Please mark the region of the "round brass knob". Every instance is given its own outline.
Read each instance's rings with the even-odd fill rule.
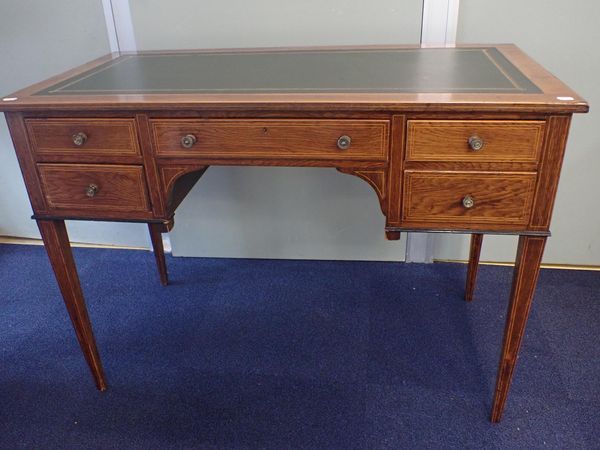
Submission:
[[[462,200],[462,205],[467,209],[473,208],[475,204],[473,197],[470,195],[466,195]]]
[[[181,146],[188,149],[191,148],[196,144],[197,140],[196,136],[192,134],[187,134],[181,138]]]
[[[81,146],[84,145],[87,140],[87,136],[84,132],[80,132],[73,135],[72,138],[73,143],[77,146]]]
[[[474,136],[469,137],[468,142],[469,147],[474,151],[477,151],[482,150],[485,144],[484,140],[480,137],[476,135],[472,135]]]
[[[337,143],[337,147],[341,150],[347,150],[351,145],[352,141],[351,137],[346,135],[343,135],[338,138]]]
[[[86,196],[92,198],[98,193],[99,189],[99,187],[95,184],[89,184],[85,191]]]

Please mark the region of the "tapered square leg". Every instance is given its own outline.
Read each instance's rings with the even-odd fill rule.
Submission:
[[[465,293],[465,300],[470,302],[473,298],[475,287],[482,244],[483,234],[472,234],[471,236],[470,251],[467,274]]]
[[[64,221],[60,220],[36,220],[51,264],[77,337],[85,358],[91,370],[97,388],[102,391],[106,389],[106,382],[87,310],[83,296]]]
[[[158,271],[159,273],[161,284],[164,286],[168,285],[168,275],[162,239],[162,233],[164,229],[164,224],[150,223],[149,222],[148,226],[152,243]]]
[[[494,400],[491,415],[491,422],[499,422],[502,416],[512,378],[535,290],[539,273],[541,261],[547,237],[531,236],[520,236],[517,253],[512,286],[505,326],[502,350],[496,384]]]

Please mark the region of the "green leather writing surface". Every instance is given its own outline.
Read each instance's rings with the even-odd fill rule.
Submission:
[[[36,94],[43,95],[161,94],[178,93],[332,93],[340,92],[455,93],[535,93],[542,92],[495,48],[459,48],[437,49],[422,49],[324,50],[200,53],[161,53],[126,55],[55,85]]]

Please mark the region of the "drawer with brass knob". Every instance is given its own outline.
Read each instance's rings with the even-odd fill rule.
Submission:
[[[406,161],[478,162],[521,163],[534,162],[538,161],[542,143],[545,125],[543,121],[526,120],[409,120],[407,128],[407,138]]]
[[[404,176],[402,217],[405,225],[420,228],[422,223],[430,226],[444,228],[465,228],[465,224],[486,226],[497,225],[519,228],[525,227],[529,222],[533,201],[537,174],[533,172],[478,172],[406,170]]]
[[[129,213],[150,211],[143,169],[142,166],[86,164],[77,165],[71,164],[52,164],[42,163],[37,165],[43,192],[49,209],[76,210],[91,210],[97,215],[102,216],[103,211]]]
[[[54,156],[70,156],[78,160],[84,160],[88,157],[112,157],[116,156],[131,157],[140,156],[136,127],[134,119],[113,119],[95,118],[91,119],[69,118],[60,119],[52,118],[44,119],[26,119],[26,125],[32,148],[38,159],[44,160],[45,157]]]
[[[247,158],[258,159],[276,156],[282,159],[308,159],[386,161],[388,157],[389,135],[389,120],[319,119],[280,119],[246,120],[213,119],[199,120],[155,119],[150,121],[157,157]]]

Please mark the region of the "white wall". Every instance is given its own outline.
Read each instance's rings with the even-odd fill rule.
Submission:
[[[457,42],[466,43],[513,42],[589,101],[592,111],[588,114],[574,116],[551,226],[553,236],[549,239],[544,258],[545,263],[600,265],[600,156],[600,134],[598,105],[600,105],[600,60],[598,49],[600,38],[600,2],[593,0],[566,1],[562,0],[461,0]],[[482,260],[513,261],[516,249],[516,239],[511,237],[489,237],[484,238]],[[435,257],[442,259],[465,259],[468,255],[468,236],[436,236]]]
[[[373,259],[402,259],[405,245],[383,241],[383,217],[379,214],[376,196],[365,182],[329,169],[225,168],[211,168],[178,211],[173,239],[176,253],[186,255]],[[600,129],[594,124],[599,94],[600,62],[595,44],[600,33],[596,20],[600,15],[600,3],[593,1],[532,0],[528,1],[461,0],[458,42],[515,42],[591,102],[591,114],[575,116],[556,205],[551,237],[544,262],[600,265],[600,216],[596,192],[600,192],[600,178],[594,174],[600,164]],[[358,0],[272,0],[201,2],[190,0],[130,0],[135,36],[141,49],[168,48],[390,43],[416,43],[420,40],[421,0],[375,0],[369,3]],[[108,44],[100,0],[62,0],[58,2],[22,0],[0,2],[0,59],[0,94],[6,94],[108,52]],[[34,222],[29,219],[31,211],[4,119],[0,117],[0,235],[39,236]],[[75,222],[68,224],[73,241],[148,246],[144,225]],[[467,258],[468,237],[436,235],[435,257],[443,259]],[[508,237],[486,237],[482,259],[508,261],[514,259],[515,239]]]
[[[36,0],[1,0],[0,6],[0,95],[5,95],[108,53],[109,49],[102,6],[100,0],[62,0],[58,1]],[[0,235],[27,237],[40,237],[35,222],[30,219],[32,212],[3,114],[0,115]],[[144,225],[84,222],[72,222],[68,225],[71,241],[83,242],[106,243],[122,245],[147,246],[148,240]]]
[[[377,197],[368,184],[357,178],[339,173],[332,169],[282,168],[233,168],[211,167],[178,210],[171,238],[174,254],[186,256],[212,256],[376,260],[404,260],[405,236],[399,243],[384,240],[384,218],[380,211]],[[130,5],[136,41],[139,49],[299,46],[316,45],[420,43],[422,0],[375,0],[368,2],[361,0],[224,0],[217,2],[199,2],[191,0],[131,0]]]
[[[297,46],[348,44],[362,44],[419,43],[420,37],[422,0],[324,0],[231,0],[209,1],[183,0],[129,0],[136,39],[139,49],[197,48]]]

